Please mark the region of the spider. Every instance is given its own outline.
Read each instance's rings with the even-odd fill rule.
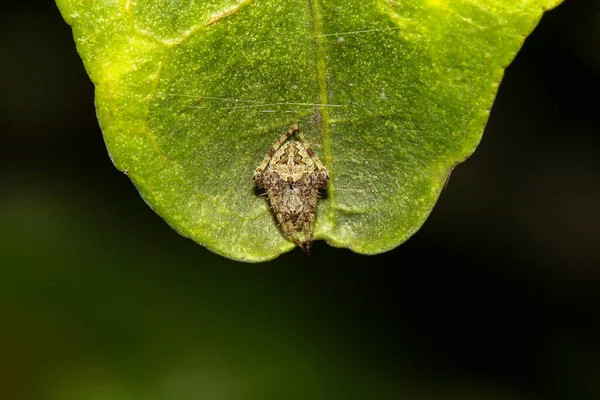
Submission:
[[[266,190],[271,207],[285,235],[295,244],[308,254],[314,237],[314,224],[318,194],[319,190],[326,187],[330,178],[327,170],[318,157],[312,150],[298,126],[294,124],[272,147],[254,173],[253,178],[258,187]],[[301,141],[287,140],[294,135],[298,135]]]

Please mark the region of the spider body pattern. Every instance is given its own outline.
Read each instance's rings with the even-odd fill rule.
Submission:
[[[278,222],[286,236],[303,250],[308,253],[314,237],[314,224],[319,190],[326,187],[330,178],[329,173],[318,157],[312,150],[297,125],[293,125],[272,147],[254,173],[253,178],[258,187],[265,190],[270,204]],[[295,134],[301,141],[288,140]]]

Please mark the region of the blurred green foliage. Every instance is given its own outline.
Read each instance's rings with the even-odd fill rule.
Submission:
[[[441,399],[455,396],[464,399],[518,399],[471,383],[422,385],[424,369],[409,369],[403,360],[393,367],[393,374],[357,340],[356,332],[344,332],[344,327],[353,325],[327,308],[327,298],[314,299],[297,278],[303,268],[301,259],[279,266],[280,272],[231,262],[205,251],[203,257],[189,257],[196,251],[190,246],[183,246],[184,252],[163,253],[143,227],[106,212],[90,213],[80,205],[96,196],[86,193],[76,201],[58,185],[51,190],[31,187],[4,198],[0,210],[0,252],[3,257],[0,284],[0,309],[5,329],[0,331],[1,373],[16,378],[2,386],[6,397],[12,388],[31,399],[82,400],[154,399],[158,400],[195,399],[395,399],[399,397]],[[112,224],[121,224],[118,232],[113,231]],[[18,388],[24,377],[32,380]]]

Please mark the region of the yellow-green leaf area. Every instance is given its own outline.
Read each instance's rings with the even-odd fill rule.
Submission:
[[[177,231],[216,252],[230,258],[253,262],[271,259],[294,247],[279,229],[266,200],[255,187],[251,175],[272,145],[293,123],[297,123],[332,176],[329,186],[317,209],[315,237],[344,248],[370,255],[390,250],[408,239],[425,222],[452,168],[472,154],[481,137],[502,73],[546,10],[559,4],[559,0],[349,0],[345,1],[321,0],[296,1],[262,0],[181,1],[171,0],[56,0],[66,21],[72,26],[77,47],[96,89],[96,108],[109,153],[117,168],[128,174],[147,203]]]

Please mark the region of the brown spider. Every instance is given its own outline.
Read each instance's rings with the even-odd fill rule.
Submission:
[[[283,231],[291,240],[303,250],[308,253],[314,237],[314,223],[319,189],[325,188],[329,180],[329,173],[317,156],[312,150],[297,125],[295,123],[272,147],[254,173],[253,178],[259,188],[265,189],[274,213]],[[287,141],[294,133],[300,138],[301,142],[293,140]],[[303,233],[303,238],[299,238],[298,233]]]

